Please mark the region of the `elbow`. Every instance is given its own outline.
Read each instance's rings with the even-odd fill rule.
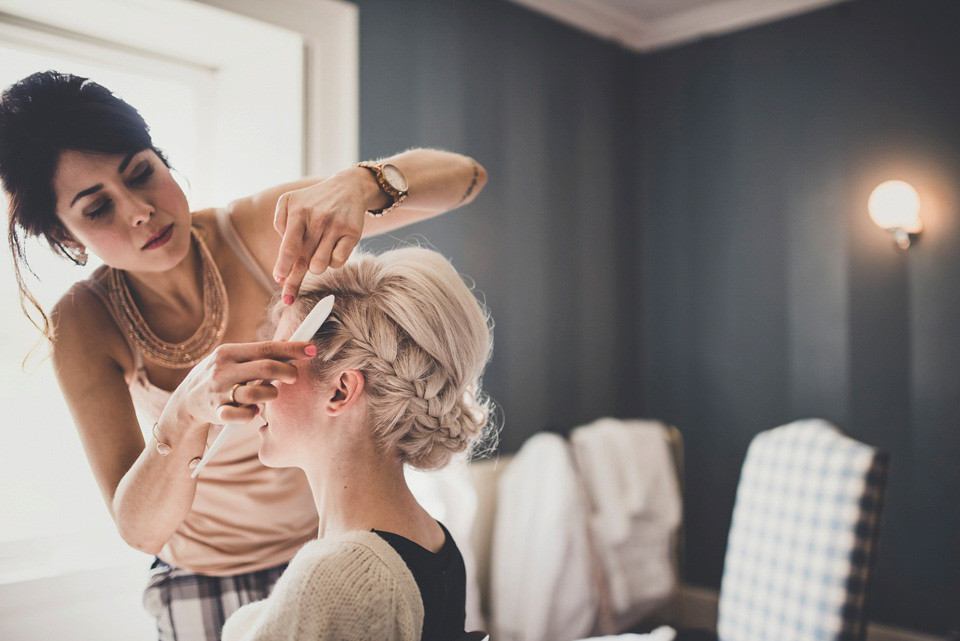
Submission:
[[[488,175],[486,170],[480,163],[475,161],[478,172],[477,179],[476,193],[483,189],[487,181]]]
[[[460,204],[463,205],[471,202],[476,198],[478,194],[484,187],[487,181],[487,173],[484,167],[478,162],[472,158],[470,159],[473,169],[470,184]]]
[[[148,540],[146,537],[140,536],[125,530],[122,528],[118,528],[121,537],[127,545],[141,552],[155,556],[159,554],[164,544]]]
[[[153,556],[158,556],[163,547],[163,544],[142,542],[137,540],[125,539],[126,542],[133,548],[143,553]]]
[[[156,556],[162,550],[163,543],[151,540],[150,537],[146,536],[142,532],[138,532],[133,528],[124,525],[121,521],[116,521],[118,532],[126,544],[139,551],[148,554]]]
[[[141,552],[152,555],[157,555],[161,550],[165,542],[158,541],[140,528],[138,528],[131,518],[122,516],[124,514],[115,507],[111,510],[118,533],[125,543],[131,547]]]

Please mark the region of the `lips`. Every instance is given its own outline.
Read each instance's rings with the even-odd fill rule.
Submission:
[[[155,235],[156,236],[151,237],[143,247],[143,250],[147,248],[152,244],[166,235],[172,228],[173,224],[170,224]]]

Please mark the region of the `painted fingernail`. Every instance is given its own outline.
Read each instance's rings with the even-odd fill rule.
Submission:
[[[311,344],[305,347],[304,352],[311,357],[316,355],[317,351],[317,347],[316,346]]]
[[[288,306],[292,304],[294,301],[294,299],[292,295],[284,295],[283,298],[283,303]]]

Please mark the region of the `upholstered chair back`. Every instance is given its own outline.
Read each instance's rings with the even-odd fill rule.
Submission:
[[[864,601],[877,538],[887,467],[887,456],[876,449],[843,435],[836,426],[821,420],[804,420],[757,434],[749,446],[737,490],[722,577],[717,631],[720,641],[858,641],[864,637]]]

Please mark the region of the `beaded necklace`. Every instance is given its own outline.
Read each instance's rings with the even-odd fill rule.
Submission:
[[[220,342],[225,333],[228,315],[228,304],[225,287],[218,269],[205,243],[196,228],[191,227],[191,236],[197,243],[201,261],[204,315],[202,323],[193,336],[181,343],[169,343],[162,340],[153,333],[140,313],[130,292],[122,270],[110,269],[109,290],[111,303],[120,313],[126,331],[146,359],[168,368],[179,369],[193,367],[211,352]]]

